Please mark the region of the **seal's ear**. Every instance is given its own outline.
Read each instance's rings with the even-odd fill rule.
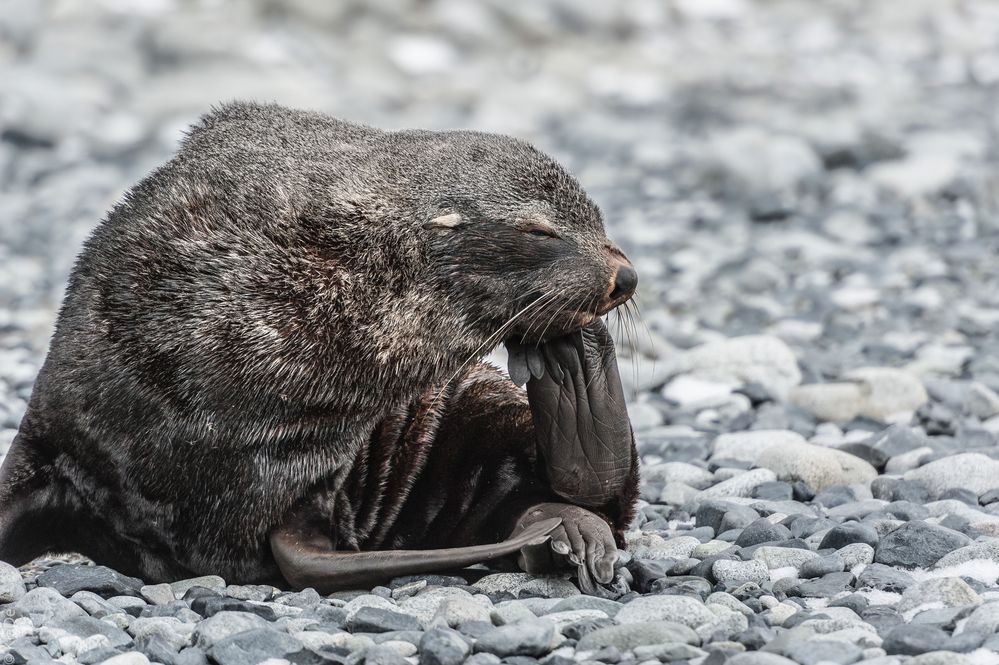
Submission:
[[[441,215],[424,224],[422,228],[430,230],[441,230],[446,231],[451,230],[455,230],[466,223],[459,213],[453,212]]]

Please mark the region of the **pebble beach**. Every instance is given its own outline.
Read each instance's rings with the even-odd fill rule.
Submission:
[[[0,662],[133,665],[332,663],[340,665],[830,665],[999,665],[999,5],[985,0],[860,1],[746,0],[370,1],[0,0],[0,456],[14,438],[53,329],[66,280],[83,240],[127,189],[172,154],[185,128],[220,101],[246,99],[314,109],[379,127],[472,128],[526,138],[569,167],[604,212],[608,233],[633,260],[641,279],[633,315],[608,315],[642,463],[640,505],[612,581],[596,596],[582,595],[572,574],[544,577],[476,568],[325,596],[206,577],[153,585],[70,554],[16,568],[0,563]]]

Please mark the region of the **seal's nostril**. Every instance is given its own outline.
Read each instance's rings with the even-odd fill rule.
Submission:
[[[621,265],[618,269],[615,278],[615,283],[614,288],[610,295],[611,300],[616,300],[629,297],[633,294],[637,286],[638,280],[637,272],[629,265]]]

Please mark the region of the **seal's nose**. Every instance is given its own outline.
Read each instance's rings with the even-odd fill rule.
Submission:
[[[629,263],[619,266],[615,276],[614,287],[609,296],[613,300],[626,300],[634,294],[638,281],[638,277],[637,273],[632,265]]]
[[[638,282],[638,276],[634,266],[617,250],[610,254],[608,259],[609,265],[613,272],[613,278],[604,297],[598,305],[597,314],[602,315],[630,299],[635,292]]]

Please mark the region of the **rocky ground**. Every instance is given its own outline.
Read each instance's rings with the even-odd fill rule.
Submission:
[[[12,440],[46,347],[62,288],[80,242],[122,191],[171,152],[183,126],[217,100],[251,98],[317,108],[381,126],[475,127],[525,136],[569,164],[604,210],[610,231],[639,266],[641,322],[612,321],[644,463],[641,509],[613,584],[602,597],[579,596],[573,580],[471,570],[462,576],[399,580],[386,587],[324,597],[202,579],[150,586],[100,567],[69,565],[0,570],[0,656],[4,663],[205,663],[283,662],[457,665],[685,662],[700,665],[999,663],[999,104],[999,7],[987,0],[893,2],[700,0],[412,2],[241,2],[3,0],[0,14],[0,446]]]

